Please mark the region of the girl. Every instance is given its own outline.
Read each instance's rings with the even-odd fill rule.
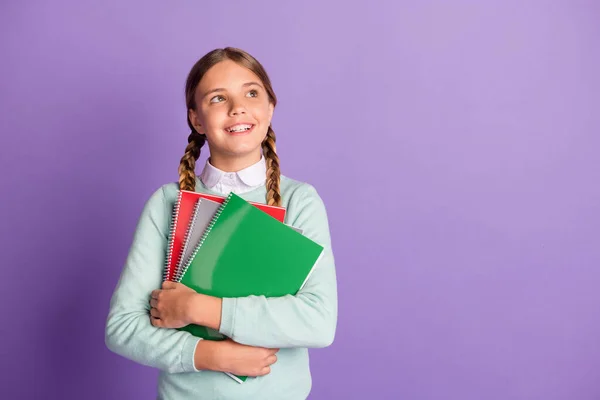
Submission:
[[[277,100],[266,72],[256,59],[239,48],[213,49],[192,67],[186,82],[186,102],[191,133],[179,167],[179,183],[167,183],[154,192],[146,203],[139,219],[127,259],[111,300],[106,326],[106,344],[111,351],[142,364],[159,368],[158,395],[159,399],[306,399],[312,383],[309,367],[308,348],[326,347],[332,343],[336,329],[337,313],[337,284],[327,216],[323,202],[314,187],[281,175],[271,121]],[[217,298],[200,294],[181,284],[162,280],[171,216],[179,189],[192,190],[224,196],[232,191],[247,200],[286,207],[286,223],[301,228],[304,235],[325,247],[325,253],[301,291],[295,296],[272,297],[252,296],[237,298]],[[186,332],[174,329],[191,323],[212,327],[229,338],[224,341],[202,340]],[[195,165],[204,143],[208,143],[210,155],[200,176],[195,176]],[[241,385],[222,372],[251,376]]]

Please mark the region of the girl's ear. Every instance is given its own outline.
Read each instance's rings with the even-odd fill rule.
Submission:
[[[274,105],[271,101],[269,104],[269,126],[272,119],[274,111]]]
[[[192,109],[189,109],[188,114],[190,120],[192,124],[196,131],[200,134],[204,134],[202,125],[200,124],[196,111]]]

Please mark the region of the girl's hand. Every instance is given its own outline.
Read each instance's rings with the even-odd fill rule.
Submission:
[[[241,376],[262,376],[270,373],[270,366],[277,361],[276,353],[280,349],[274,349],[250,346],[237,343],[230,339],[214,343],[218,343],[216,356],[218,360],[217,364],[219,370]]]
[[[192,323],[192,309],[193,300],[197,293],[192,289],[178,282],[165,281],[162,285],[162,290],[156,290],[152,291],[150,303],[151,306],[150,315],[152,326],[166,328],[178,328],[183,327]]]

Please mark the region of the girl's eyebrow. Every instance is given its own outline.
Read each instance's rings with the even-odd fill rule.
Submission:
[[[226,89],[224,88],[216,88],[208,91],[201,97],[204,98],[210,94],[215,92],[226,91]],[[261,84],[257,82],[253,81],[245,83],[242,86],[242,88],[254,85],[258,86],[262,88],[263,88]]]

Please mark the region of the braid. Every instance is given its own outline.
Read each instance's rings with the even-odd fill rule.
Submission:
[[[194,131],[188,136],[188,144],[182,157],[180,163],[178,170],[179,174],[179,184],[180,190],[184,190],[195,191],[195,165],[200,155],[200,151],[206,140],[205,135],[201,135]]]
[[[281,206],[280,185],[280,171],[279,158],[276,152],[276,140],[275,133],[269,125],[267,135],[262,144],[262,148],[266,163],[267,169],[266,173],[267,179],[266,185],[267,189],[267,204],[270,205]]]

